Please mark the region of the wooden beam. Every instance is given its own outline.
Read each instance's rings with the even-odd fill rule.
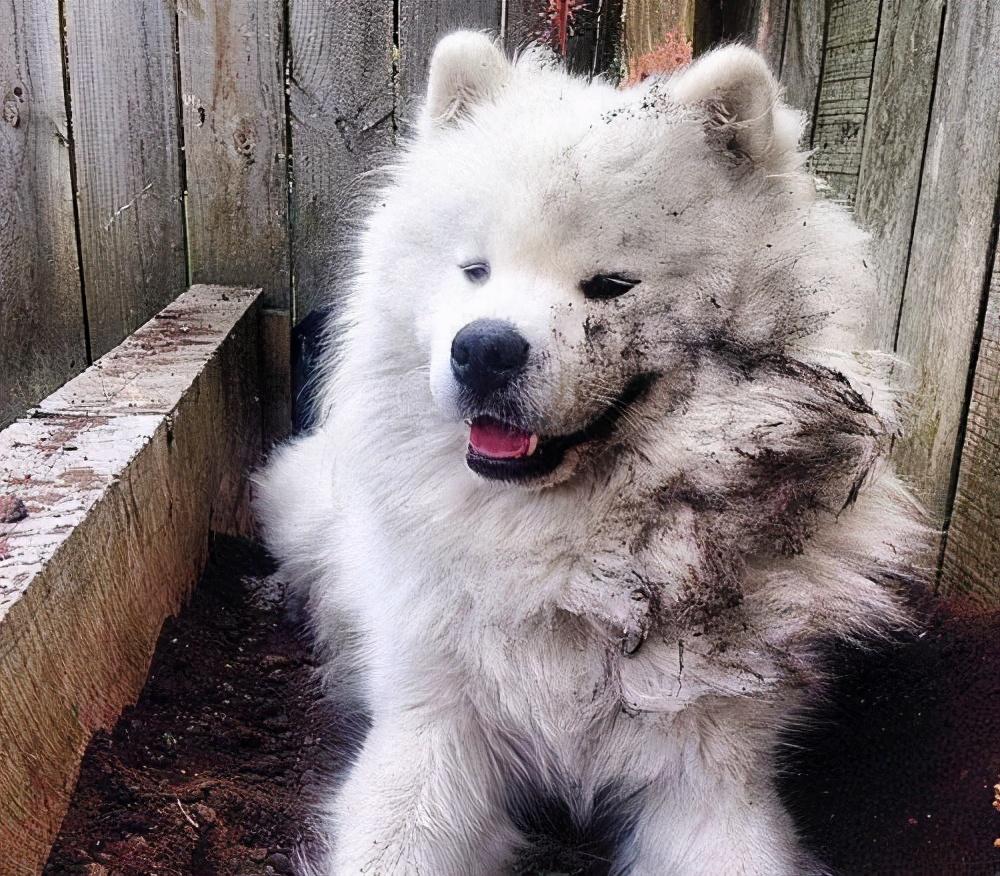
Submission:
[[[119,713],[140,691],[162,621],[178,608],[204,566],[210,530],[246,535],[252,530],[245,473],[259,459],[261,428],[259,402],[256,303],[260,292],[204,286],[191,289],[123,343],[0,435],[0,576],[0,874],[39,872],[63,815],[84,748],[96,728],[111,728]]]
[[[58,11],[55,5],[44,0],[1,0],[0,11],[0,245],[0,429],[64,381],[87,366],[82,300],[76,246],[70,159],[70,135],[66,110]]]
[[[187,285],[175,61],[175,5],[157,0],[136,0],[123,4],[115,0],[66,0],[66,36],[78,188],[79,226],[91,348],[95,358],[108,351],[180,293]]]
[[[939,71],[930,122],[928,140],[896,349],[902,359],[912,365],[915,387],[914,426],[910,436],[897,447],[896,457],[902,471],[915,483],[937,526],[944,525],[950,505],[956,456],[976,338],[981,326],[983,297],[992,264],[990,260],[1000,168],[996,149],[1000,138],[1000,118],[996,99],[1000,89],[1000,3],[948,3],[944,27]]]

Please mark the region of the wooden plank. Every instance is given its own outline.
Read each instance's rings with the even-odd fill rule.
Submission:
[[[936,73],[944,0],[884,0],[855,204],[858,219],[873,233],[873,260],[880,290],[869,311],[866,332],[872,346],[885,350],[893,349],[908,259]]]
[[[812,146],[816,151],[811,162],[812,169],[831,187],[833,198],[853,204],[859,174],[880,17],[880,0],[831,0],[823,64],[812,136]]]
[[[0,0],[0,234],[0,428],[87,364],[83,314],[75,236],[67,120],[58,15],[54,5],[40,0]]]
[[[290,58],[289,97],[293,162],[293,271],[295,279],[295,319],[300,320],[319,304],[335,304],[337,291],[348,283],[354,236],[352,201],[365,189],[357,183],[361,174],[379,165],[394,142],[394,57],[392,0],[358,3],[351,0],[290,0],[289,48]]]
[[[113,0],[66,0],[66,34],[73,117],[83,271],[93,356],[106,352],[184,289],[186,276],[175,65],[175,16],[173,4],[155,0],[134,0],[126,5]]]
[[[623,26],[623,64],[627,83],[633,84],[655,73],[676,69],[689,61],[692,55],[695,4],[694,0],[630,0],[625,6]]]
[[[4,851],[0,874],[40,872],[73,788],[80,757],[94,730],[111,727],[122,708],[140,692],[161,624],[179,606],[205,564],[210,529],[241,535],[251,530],[245,472],[259,460],[260,444],[255,310],[259,292],[196,286],[122,345],[42,403],[40,415],[18,421],[0,434],[0,492],[9,507],[23,502],[24,518],[0,524],[0,655],[0,846]]]
[[[991,286],[968,412],[956,495],[947,535],[941,575],[941,588],[949,593],[963,593],[982,603],[995,606],[1000,599],[1000,507],[1000,253],[994,263]]]
[[[699,2],[695,12],[696,38],[703,27],[711,27],[710,38],[712,43],[739,41],[752,45],[763,55],[776,75],[780,74],[788,12],[789,0],[747,0],[747,2],[733,3],[726,0],[716,0],[711,4]],[[708,48],[696,39],[695,48],[696,55]],[[710,18],[715,20],[714,26],[701,24],[699,19]]]
[[[1000,128],[996,97],[1000,90],[1000,3],[973,2],[948,4],[944,26],[940,65],[937,82],[897,344],[898,354],[913,366],[915,381],[915,423],[910,437],[897,447],[900,468],[914,481],[936,524],[943,524],[947,511],[974,340],[980,327],[981,305],[987,277],[1000,169],[997,152]]]
[[[285,135],[283,3],[279,0],[218,0],[212,4],[196,0],[178,0],[178,35],[187,185],[187,225],[192,282],[263,286],[265,307],[289,308],[288,187]]]
[[[785,97],[789,104],[808,113],[810,120],[814,118],[817,93],[822,70],[826,8],[826,0],[789,0],[781,77],[785,90]],[[809,126],[806,135],[811,137]]]
[[[549,4],[548,0],[503,0],[503,18],[504,22],[503,35],[505,47],[511,52],[516,52],[532,42],[542,39],[548,28],[548,16]]]
[[[463,28],[486,31],[496,36],[500,35],[502,12],[502,3],[498,0],[442,0],[430,4],[423,0],[400,0],[398,18],[398,63],[396,112],[397,128],[405,134],[413,128],[426,87],[430,58],[437,41],[451,31]]]
[[[288,213],[288,167],[286,139],[284,6],[282,0],[221,0],[207,4],[197,0],[178,0],[178,38],[187,188],[186,213],[191,282],[263,286],[263,301],[269,312],[263,343],[282,345],[263,352],[271,372],[266,377],[268,410],[266,428],[273,439],[287,434],[290,424],[290,382],[290,340],[290,327],[280,330],[280,319],[290,320],[290,259]]]
[[[504,0],[504,41],[508,50],[517,51],[535,40],[549,45],[565,58],[567,69],[575,73],[588,76],[600,73],[609,73],[614,80],[620,78],[621,72],[619,65],[620,41],[619,37],[623,3],[617,0]]]

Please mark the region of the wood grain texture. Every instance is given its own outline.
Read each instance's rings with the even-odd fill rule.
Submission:
[[[855,203],[856,216],[873,234],[872,248],[879,291],[866,320],[866,334],[872,346],[885,350],[893,349],[908,260],[935,77],[944,0],[884,0]]]
[[[969,407],[957,489],[948,531],[941,573],[941,586],[947,593],[966,593],[978,602],[995,606],[1000,600],[1000,486],[1000,253],[995,262]]]
[[[295,318],[300,320],[319,304],[336,306],[338,293],[350,282],[349,272],[355,237],[357,207],[351,204],[364,189],[359,183],[360,175],[380,165],[394,142],[394,85],[393,3],[389,0],[359,3],[348,0],[290,0],[289,15],[290,80],[289,97],[293,163],[293,209],[294,223],[292,257],[295,286]]]
[[[744,32],[750,36],[749,41],[766,59],[774,72],[780,76],[785,46],[786,29],[788,22],[790,0],[757,0],[749,5],[751,16],[744,26]]]
[[[945,521],[974,341],[978,330],[983,292],[992,265],[989,258],[1000,172],[1000,114],[996,105],[1000,88],[1000,4],[979,0],[948,5],[944,27],[940,67],[930,123],[930,130],[897,342],[897,353],[913,366],[916,388],[913,433],[896,449],[900,467],[914,482],[938,526]]]
[[[625,6],[623,25],[623,65],[627,81],[635,82],[652,73],[677,67],[690,59],[693,45],[695,0],[629,0]]]
[[[781,81],[785,88],[785,97],[789,104],[807,112],[812,123],[815,113],[815,104],[821,74],[826,7],[826,0],[789,0],[781,73]],[[811,137],[811,127],[807,126],[806,137]]]
[[[0,249],[0,428],[87,364],[83,314],[75,238],[68,132],[57,8],[42,0],[0,0]]]
[[[92,352],[95,357],[107,351],[176,296],[186,286],[186,274],[175,63],[175,6],[162,0],[135,0],[124,5],[114,0],[66,0],[66,31],[74,132],[82,256]]]
[[[812,170],[829,185],[836,200],[853,203],[859,175],[879,21],[880,0],[831,0],[825,49],[811,144],[816,151],[811,162]]]
[[[290,424],[290,325],[282,332],[275,323],[291,317],[291,286],[288,211],[289,189],[285,107],[285,56],[284,7],[281,0],[178,0],[178,40],[187,189],[186,216],[191,282],[262,286],[270,330],[261,336],[268,373],[263,377],[267,392],[266,431],[274,438],[287,434]]]
[[[502,8],[501,0],[442,0],[432,3],[421,0],[400,0],[398,17],[398,63],[396,109],[397,128],[404,135],[412,130],[426,87],[430,58],[437,41],[451,31],[463,28],[484,31],[496,36],[500,35]]]
[[[548,0],[503,0],[504,31],[503,35],[505,47],[510,51],[517,51],[530,43],[543,37],[548,28]]]
[[[196,287],[118,348],[42,403],[40,416],[20,420],[0,434],[0,495],[19,497],[29,512],[23,520],[0,525],[0,772],[0,874],[40,873],[72,791],[80,758],[94,730],[112,727],[122,707],[133,701],[141,689],[162,621],[178,608],[205,564],[210,530],[247,535],[251,529],[246,472],[259,461],[261,429],[256,366],[256,291]]]
[[[178,36],[187,186],[187,224],[192,282],[263,286],[265,307],[289,308],[289,272],[287,151],[285,142],[283,5],[281,0],[178,0]]]

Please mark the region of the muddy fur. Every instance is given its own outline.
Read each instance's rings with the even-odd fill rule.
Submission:
[[[617,824],[614,872],[640,874],[798,874],[823,872],[803,851],[775,792],[772,753],[780,730],[795,721],[803,692],[823,678],[818,643],[881,636],[910,624],[904,597],[926,539],[917,509],[885,460],[903,417],[889,357],[864,349],[858,317],[872,289],[863,236],[841,209],[818,198],[797,146],[803,118],[782,103],[777,85],[758,54],[736,45],[711,53],[680,73],[624,91],[567,77],[539,50],[510,62],[481,34],[457,33],[436,49],[422,122],[373,202],[360,239],[358,271],[329,362],[318,428],[279,451],[259,480],[258,513],[269,545],[308,602],[331,690],[363,697],[373,719],[368,740],[321,814],[330,843],[319,873],[504,873],[524,839],[523,814],[540,801],[557,801],[584,833],[591,820]],[[472,399],[457,383],[450,364],[451,339],[475,319],[504,319],[531,344],[521,375],[486,398]],[[485,414],[540,436],[538,477],[513,483],[478,477],[465,464],[470,419]],[[590,278],[611,274],[637,281],[620,297],[597,300],[582,295]],[[461,265],[488,262],[489,279],[470,282]]]

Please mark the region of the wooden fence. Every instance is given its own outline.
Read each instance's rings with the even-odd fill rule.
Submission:
[[[927,502],[932,522],[944,531],[938,561],[944,586],[994,599],[1000,594],[1000,266],[996,253],[1000,139],[1000,4],[994,0],[623,0],[94,0],[0,0],[0,426],[129,334],[192,282],[263,286],[272,430],[280,430],[288,405],[290,327],[342,285],[352,234],[349,205],[359,175],[384,159],[412,122],[435,39],[458,26],[491,30],[512,47],[541,36],[560,48],[573,71],[629,79],[721,40],[742,39],[757,45],[780,73],[789,101],[809,112],[813,167],[873,231],[881,291],[867,322],[871,340],[914,364],[917,427],[895,450],[899,465]]]

